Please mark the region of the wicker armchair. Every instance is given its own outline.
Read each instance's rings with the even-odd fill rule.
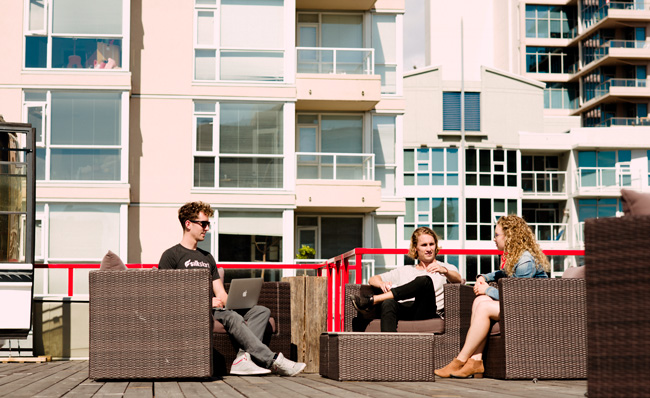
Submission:
[[[647,396],[650,389],[650,344],[648,338],[650,334],[650,314],[648,310],[648,295],[647,290],[650,285],[650,247],[647,242],[650,235],[650,216],[626,216],[619,218],[588,219],[585,223],[585,256],[588,304],[588,397],[638,397]]]
[[[290,284],[286,282],[265,282],[262,287],[259,299],[257,304],[270,308],[272,321],[271,319],[264,341],[273,352],[282,352],[286,357],[295,359],[295,355],[292,354],[291,335],[291,309]],[[237,352],[229,335],[225,333],[216,333],[216,330],[221,328],[215,327],[213,330],[213,341],[215,360],[215,375],[227,374],[236,356]],[[225,284],[227,292],[230,284]]]
[[[444,333],[435,335],[435,349],[434,368],[441,368],[453,360],[460,350],[465,339],[470,322],[472,304],[475,296],[472,287],[459,284],[446,284],[444,288],[445,310]],[[359,317],[350,300],[346,300],[345,307],[344,332],[360,331],[358,326],[366,323]],[[369,285],[346,284],[345,298],[351,295],[366,295],[373,294],[373,288]],[[373,315],[374,320],[381,318],[378,310]],[[398,332],[401,324],[407,324],[414,321],[400,321],[398,325]]]
[[[501,317],[497,326],[501,334],[489,336],[484,355],[485,376],[503,379],[586,379],[587,341],[587,327],[586,288],[585,279],[539,279],[501,278],[498,283],[500,297]]]
[[[151,379],[174,378],[199,378],[212,376],[212,353],[210,303],[211,286],[209,270],[90,271],[89,318],[90,339],[89,356],[89,379]]]

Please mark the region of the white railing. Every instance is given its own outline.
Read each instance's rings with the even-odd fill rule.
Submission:
[[[596,127],[626,126],[650,126],[650,117],[630,117],[632,118],[624,117],[611,117],[596,125]]]
[[[584,229],[585,221],[577,223],[574,228],[577,242],[582,246],[584,246]]]
[[[561,194],[566,193],[565,181],[566,181],[566,171],[521,171],[521,183],[524,194],[540,194],[544,195]]]
[[[629,164],[621,164],[617,167],[579,167],[577,171],[577,178],[578,188],[588,188],[629,187],[632,185],[632,177]]]
[[[339,48],[317,47],[297,47],[297,73],[339,74],[357,74],[370,75],[374,74],[374,49],[362,48]]]
[[[313,152],[296,152],[297,176],[298,179],[350,180],[374,180],[375,176],[375,161],[374,154],[352,153],[335,153]]]
[[[567,229],[568,224],[558,223],[528,223],[528,224],[534,233],[538,241],[566,241],[566,237]]]
[[[611,78],[595,87],[595,94],[594,99],[605,95],[610,92],[611,87],[626,87],[647,88],[647,79],[629,79]]]

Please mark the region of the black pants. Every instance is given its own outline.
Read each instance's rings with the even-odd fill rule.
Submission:
[[[435,290],[431,278],[427,276],[419,276],[412,281],[404,285],[391,289],[394,297],[393,299],[386,300],[381,303],[381,332],[397,332],[397,320],[418,320],[429,319],[438,317],[437,312]],[[415,300],[402,303],[397,301],[415,297]]]

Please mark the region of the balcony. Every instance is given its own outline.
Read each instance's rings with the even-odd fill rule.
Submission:
[[[620,189],[625,187],[629,188],[632,187],[632,176],[629,163],[623,163],[615,167],[579,167],[577,171],[576,180],[579,195],[596,193],[603,194],[609,193],[620,196]]]
[[[374,180],[374,154],[341,153],[305,152],[296,152],[297,173],[296,188],[296,203],[299,210],[317,211],[358,212],[367,213],[379,208],[381,204],[381,183]]]
[[[632,1],[611,1],[604,4],[599,8],[592,6],[589,7],[583,6],[583,23],[583,30],[582,34],[589,34],[596,29],[610,28],[616,25],[617,20],[626,20],[647,21],[650,16],[650,8],[648,2],[637,0]],[[586,9],[591,16],[586,16]]]
[[[297,52],[297,74],[296,78],[297,92],[296,110],[325,111],[367,111],[373,109],[381,98],[381,77],[375,74],[374,67],[374,49],[357,48],[298,47]]]
[[[622,99],[627,99],[632,102],[640,100],[650,96],[650,88],[647,79],[630,79],[612,78],[596,86],[593,90],[593,97],[586,101],[579,110],[575,110],[571,115],[577,115],[587,110],[604,103],[617,102]]]
[[[566,196],[566,172],[562,171],[542,171],[538,172],[532,171],[522,171],[521,176],[521,180],[524,197],[537,196]]]
[[[618,64],[621,60],[630,61],[642,61],[650,59],[650,45],[647,41],[631,40],[610,40],[598,47],[593,49],[593,53],[584,56],[585,64],[580,70],[580,75],[586,75],[596,68],[605,66]]]
[[[600,127],[623,126],[650,126],[650,117],[613,117],[607,119],[594,127]]]

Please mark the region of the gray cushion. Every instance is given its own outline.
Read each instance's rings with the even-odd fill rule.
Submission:
[[[445,324],[443,319],[439,318],[433,318],[433,319],[410,321],[406,321],[402,320],[398,321],[397,333],[428,333],[443,334],[445,330]],[[364,332],[381,332],[380,319],[375,319],[369,323]]]
[[[122,260],[116,254],[109,250],[101,261],[100,266],[100,270],[105,271],[116,271],[127,270],[127,268]]]
[[[562,278],[579,278],[584,279],[585,277],[585,269],[584,265],[579,267],[570,267],[565,270],[563,274]]]

